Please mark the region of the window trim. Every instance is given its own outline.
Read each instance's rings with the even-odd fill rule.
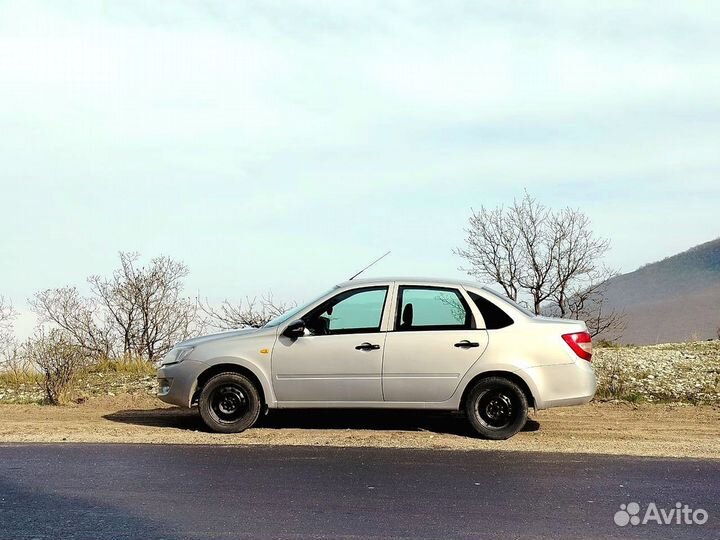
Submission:
[[[464,331],[476,329],[475,318],[472,310],[461,290],[453,287],[446,287],[430,285],[419,285],[398,285],[397,289],[395,307],[395,314],[392,331],[399,332],[438,331]],[[402,308],[403,294],[405,290],[435,290],[455,293],[458,297],[466,312],[466,322],[461,325],[431,325],[401,329],[400,326],[402,314]]]
[[[347,295],[342,301],[353,296],[364,292],[384,290],[385,294],[380,314],[380,318],[377,327],[368,327],[347,329],[343,329],[332,331],[328,330],[328,334],[315,334],[305,337],[321,337],[341,335],[368,333],[378,333],[385,332],[381,330],[385,313],[388,303],[388,298],[390,294],[390,289],[389,285],[373,285],[375,286],[360,287],[344,290],[327,299],[305,313],[301,318],[307,322],[308,316],[315,312],[323,313],[327,308],[337,297]]]

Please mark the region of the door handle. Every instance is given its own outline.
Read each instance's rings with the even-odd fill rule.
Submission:
[[[380,349],[380,345],[376,344],[373,344],[366,342],[363,343],[355,347],[356,350],[366,350],[364,351],[375,350]]]
[[[471,342],[468,340],[463,340],[459,342],[454,344],[455,347],[462,348],[474,348],[479,347],[479,343],[477,342]]]

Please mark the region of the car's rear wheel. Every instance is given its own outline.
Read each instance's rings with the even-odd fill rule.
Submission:
[[[465,404],[466,415],[474,429],[483,437],[495,440],[501,440],[510,438],[523,428],[527,419],[528,408],[527,399],[523,391],[514,381],[501,377],[489,377],[479,380],[468,394]]]
[[[260,395],[254,383],[245,376],[238,373],[226,372],[214,376],[206,383],[201,392],[199,399],[199,412],[206,425],[213,431],[221,433],[237,433],[249,428],[257,421],[262,406]]]

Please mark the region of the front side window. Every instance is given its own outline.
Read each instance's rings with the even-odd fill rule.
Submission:
[[[444,330],[467,329],[472,327],[472,315],[465,301],[457,290],[453,289],[429,287],[401,286],[399,292],[398,309],[395,328],[400,331],[423,330]]]
[[[313,300],[302,305],[297,306],[278,316],[272,319],[265,324],[265,328],[275,327],[289,320],[293,317],[299,313],[303,311],[320,299],[328,294],[333,290],[337,288],[337,285],[328,291],[317,297]]]
[[[342,292],[324,303],[304,317],[306,325],[312,335],[325,335],[355,333],[379,332],[384,307],[388,289],[387,287],[371,287]]]

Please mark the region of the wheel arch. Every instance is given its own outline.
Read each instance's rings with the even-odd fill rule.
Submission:
[[[256,387],[260,395],[261,400],[264,407],[268,405],[266,390],[259,376],[247,367],[236,363],[226,362],[221,362],[210,366],[198,375],[195,385],[195,389],[191,401],[191,405],[197,403],[200,393],[207,382],[214,376],[221,373],[231,372],[241,374],[249,378]]]
[[[467,396],[475,385],[481,380],[490,377],[500,377],[505,378],[517,384],[522,390],[530,407],[536,407],[536,399],[531,390],[529,385],[521,376],[514,372],[499,370],[492,370],[480,373],[475,376],[468,382],[463,391],[459,404],[459,409],[463,411]]]

